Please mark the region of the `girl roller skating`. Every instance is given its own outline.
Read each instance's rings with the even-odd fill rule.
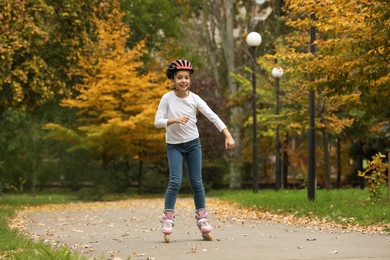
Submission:
[[[197,120],[196,114],[198,110],[212,122],[218,130],[224,134],[225,138],[225,149],[234,149],[235,143],[231,135],[223,121],[213,112],[203,99],[196,94],[190,91],[191,75],[194,71],[191,62],[182,59],[173,61],[167,68],[166,74],[173,84],[173,90],[163,95],[160,101],[155,117],[155,127],[166,129],[166,142],[168,161],[170,175],[169,184],[165,196],[164,212],[162,218],[162,230],[166,242],[170,242],[170,236],[173,232],[174,222],[175,218],[174,213],[176,198],[181,186],[182,180],[182,172],[183,160],[185,159],[188,169],[190,184],[193,191],[195,208],[195,217],[198,227],[202,233],[202,237],[206,240],[212,240],[211,231],[212,228],[207,219],[208,214],[206,210],[205,199],[205,193],[202,178],[202,152],[198,129],[196,124]]]

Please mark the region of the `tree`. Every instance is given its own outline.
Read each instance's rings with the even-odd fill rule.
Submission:
[[[241,88],[235,80],[233,73],[249,73],[244,70],[244,66],[251,63],[252,59],[245,41],[247,33],[254,30],[261,31],[262,37],[267,31],[267,38],[272,38],[273,34],[268,31],[281,32],[281,1],[265,1],[261,3],[251,0],[233,1],[215,0],[206,2],[196,1],[190,1],[191,7],[191,14],[189,22],[185,28],[193,37],[184,37],[179,41],[189,49],[196,50],[196,54],[199,58],[203,77],[214,78],[205,80],[214,90],[212,94],[216,98],[210,98],[218,107],[222,106],[222,116],[228,124],[230,130],[237,143],[235,150],[223,154],[229,170],[229,185],[233,188],[240,188],[242,179],[241,172],[247,156],[242,156],[248,153],[248,145],[247,130],[250,124],[244,124],[249,116],[250,107],[248,102],[241,102],[237,94]],[[257,51],[266,53],[273,52],[273,46],[265,42]],[[262,68],[257,68],[257,74],[263,74]],[[204,84],[203,88],[209,87]]]
[[[326,136],[328,131],[338,134],[351,124],[353,120],[361,120],[376,111],[376,114],[383,114],[383,109],[373,104],[385,104],[384,100],[389,94],[382,84],[388,81],[388,53],[389,48],[388,41],[389,36],[386,32],[387,25],[377,23],[386,20],[389,4],[385,1],[348,1],[340,0],[335,2],[307,0],[303,6],[300,1],[286,1],[286,7],[291,15],[287,20],[287,24],[295,29],[284,42],[277,47],[277,54],[267,57],[271,60],[277,60],[285,63],[288,72],[297,75],[313,75],[316,81],[312,82],[300,76],[299,84],[301,89],[307,91],[312,87],[317,90],[319,97],[316,107],[316,111],[320,119],[316,126],[322,130],[325,153],[328,148],[326,144]],[[311,23],[317,28],[318,36],[314,44],[317,46],[317,53],[315,57],[307,53],[308,29]],[[345,118],[346,113],[339,113],[345,111],[352,111],[358,109],[365,112],[366,116],[360,117],[352,117],[353,113],[349,112],[349,116]],[[313,21],[309,18],[310,13],[315,13],[317,19]],[[324,165],[330,165],[326,161]]]
[[[89,1],[64,1],[24,0],[20,1],[12,0],[8,0],[0,2],[1,22],[0,28],[3,33],[0,36],[0,115],[9,107],[32,109],[43,104],[47,101],[67,94],[70,87],[73,83],[73,79],[69,71],[72,66],[77,63],[77,53],[83,53],[85,44],[90,38],[94,29],[92,22],[93,17],[103,17],[109,6],[109,0]]]
[[[187,19],[190,11],[189,6],[189,0],[161,0],[157,2],[152,0],[134,0],[130,1],[124,0],[120,0],[121,6],[124,13],[123,22],[127,24],[131,27],[130,36],[128,39],[128,46],[131,48],[135,47],[138,43],[145,40],[145,47],[150,51],[159,51],[164,49],[166,42],[179,38],[185,29],[182,26],[181,18]]]
[[[54,10],[43,1],[39,0],[31,1],[9,1],[2,1],[0,5],[1,18],[0,53],[1,64],[0,71],[0,115],[4,112],[6,108],[11,107],[29,106],[41,103],[50,98],[54,93],[59,91],[63,85],[57,79],[53,68],[49,66],[42,56],[42,49],[44,49],[48,36],[48,32],[44,30],[46,18],[52,14]]]
[[[212,15],[208,17],[211,18],[212,27],[216,27],[221,36],[222,41],[218,42],[221,46],[223,55],[226,62],[227,72],[226,78],[227,80],[227,89],[228,93],[237,93],[237,86],[231,73],[235,72],[235,63],[234,40],[233,36],[234,22],[234,1],[230,0],[225,1],[222,3],[218,1],[209,1],[209,10]],[[230,188],[241,188],[241,183],[240,164],[241,158],[240,154],[241,149],[240,130],[240,123],[239,116],[241,112],[241,108],[238,106],[230,107],[230,118],[231,132],[236,144],[236,148],[230,153],[226,153],[226,161],[229,166]],[[217,44],[215,41],[214,46]]]
[[[36,116],[32,116],[25,111],[19,111],[9,108],[3,114],[3,119],[0,124],[2,130],[0,133],[0,142],[1,146],[0,153],[1,157],[4,161],[4,168],[7,169],[2,176],[7,184],[15,190],[20,192],[24,190],[25,186],[30,187],[33,194],[36,194],[38,185],[40,184],[40,178],[44,171],[45,163],[50,156],[52,151],[50,146],[44,138],[44,132],[42,129],[42,119]]]
[[[144,53],[144,42],[140,43],[130,50],[125,47],[130,28],[122,23],[123,14],[117,2],[113,1],[113,12],[107,16],[107,20],[96,20],[97,31],[96,32],[97,42],[90,42],[90,52],[88,56],[79,56],[79,68],[72,72],[81,80],[75,87],[76,93],[75,97],[64,99],[61,105],[78,109],[78,130],[73,130],[67,136],[78,136],[75,147],[85,147],[100,157],[103,162],[103,168],[106,169],[111,159],[120,155],[124,161],[133,160],[139,161],[141,168],[143,160],[150,160],[157,157],[163,149],[163,133],[154,128],[154,114],[160,98],[165,90],[161,85],[168,85],[163,80],[153,73],[141,73],[143,64],[139,59]],[[55,124],[48,124],[47,128],[58,131],[58,133],[69,133],[67,129]]]
[[[202,6],[201,11],[197,17],[192,20],[197,26],[196,34],[200,33],[200,38],[203,43],[201,48],[209,65],[204,66],[212,73],[217,88],[215,94],[217,98],[222,99],[226,102],[226,117],[228,118],[229,128],[236,143],[236,148],[228,153],[224,153],[225,160],[229,171],[229,184],[230,188],[241,188],[241,179],[242,155],[245,148],[245,144],[242,139],[243,133],[242,125],[245,119],[241,116],[245,108],[234,99],[238,90],[238,85],[233,76],[241,66],[250,59],[250,55],[246,56],[242,54],[242,34],[246,34],[248,30],[253,29],[254,25],[253,15],[260,7],[252,1],[213,0]]]

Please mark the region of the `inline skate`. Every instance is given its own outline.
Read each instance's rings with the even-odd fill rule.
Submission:
[[[164,235],[164,239],[166,243],[169,243],[170,241],[170,236],[173,232],[174,223],[175,215],[174,217],[174,212],[170,211],[164,211],[161,221],[162,225],[162,229],[161,230]]]
[[[208,222],[207,217],[208,217],[208,213],[203,209],[199,210],[197,210],[196,213],[195,217],[197,221],[197,225],[202,234],[203,239],[207,241],[212,241],[212,237],[211,233],[212,227]]]

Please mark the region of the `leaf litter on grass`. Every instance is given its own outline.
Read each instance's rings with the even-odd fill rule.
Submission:
[[[292,214],[277,213],[243,207],[237,203],[225,200],[221,200],[216,198],[207,198],[207,204],[209,212],[221,221],[233,221],[244,224],[249,220],[256,220],[260,222],[265,221],[271,221],[274,223],[281,223],[296,226],[310,226],[319,229],[332,229],[336,228],[345,230],[345,232],[352,232],[352,231],[369,234],[374,234],[389,235],[390,224],[384,224],[380,223],[368,226],[364,226],[357,224],[352,224],[347,221],[341,224],[330,221],[324,218],[322,219],[315,217],[298,217]],[[56,212],[89,210],[96,211],[103,210],[108,208],[112,209],[119,208],[160,208],[163,204],[163,199],[130,199],[125,200],[106,202],[82,202],[66,204],[50,204],[23,208],[15,218],[9,220],[9,227],[24,231],[27,223],[32,221],[28,218],[30,213],[43,211]],[[177,201],[177,208],[193,208],[193,199],[183,199]],[[76,230],[73,232],[82,232],[82,230]],[[98,223],[91,223],[91,225],[98,225]]]
[[[130,210],[143,208],[155,210],[161,208],[164,204],[164,200],[161,198],[157,199],[134,199],[106,202],[81,202],[66,204],[51,204],[24,208],[19,211],[15,218],[9,220],[9,226],[22,232],[37,241],[41,241],[51,245],[55,248],[62,248],[67,247],[72,250],[80,251],[81,253],[90,254],[94,252],[98,238],[96,233],[89,234],[90,238],[89,243],[82,243],[78,240],[75,240],[71,243],[61,242],[60,236],[84,236],[84,229],[88,226],[95,226],[103,224],[107,226],[117,227],[117,223],[109,222],[103,222],[102,218],[98,217],[103,211],[112,213],[117,209],[128,209]],[[261,223],[268,222],[285,224],[290,226],[310,228],[321,231],[326,229],[335,233],[341,229],[341,232],[357,232],[369,234],[375,234],[390,235],[386,231],[390,229],[390,225],[384,225],[380,224],[371,226],[362,226],[350,224],[339,224],[314,217],[298,217],[292,214],[285,214],[282,212],[275,213],[241,206],[238,203],[211,197],[207,199],[207,203],[209,214],[218,219],[220,223],[232,223],[242,225],[248,222],[255,228]],[[47,228],[43,234],[28,233],[28,225],[32,224],[45,226],[44,220],[40,223],[35,222],[30,215],[42,212],[53,212],[50,218],[56,222],[55,227]],[[178,209],[179,214],[183,214],[185,218],[193,218],[193,211],[189,210],[194,207],[192,198],[182,198],[177,200],[176,208]],[[187,253],[193,254],[203,252],[207,252],[208,248],[198,248],[190,243]],[[121,243],[123,237],[128,235],[124,229],[124,233],[116,234],[117,237],[111,240]],[[73,223],[81,219],[87,220],[84,227],[77,224],[75,228]],[[142,219],[133,216],[126,221],[142,222]],[[144,233],[157,228],[155,227],[142,227]],[[120,251],[109,251],[108,254],[114,258]],[[63,229],[72,232],[67,234],[59,234]],[[134,252],[134,256],[143,255],[144,252]],[[286,232],[295,232],[285,228]],[[219,226],[213,226],[216,228],[223,228]],[[82,215],[77,215],[79,211]]]

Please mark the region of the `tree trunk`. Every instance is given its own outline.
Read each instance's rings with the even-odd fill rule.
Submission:
[[[234,52],[234,43],[233,34],[234,0],[224,0],[225,6],[225,28],[219,28],[221,29],[225,29],[225,31],[221,32],[222,38],[222,48],[226,62],[227,67],[228,71],[227,76],[229,93],[237,93],[237,85],[233,78],[231,74],[235,72],[235,66],[234,61],[235,57]],[[227,155],[228,159],[227,163],[229,167],[230,181],[230,188],[241,188],[240,163],[241,155],[240,142],[241,144],[240,135],[240,130],[241,122],[240,117],[242,113],[242,107],[232,107],[230,110],[230,119],[231,129],[232,135],[236,143],[236,149],[234,149]]]
[[[36,163],[34,160],[32,163],[32,185],[31,190],[34,196],[36,195],[36,188],[38,180],[38,171],[36,169]]]
[[[237,189],[241,188],[241,179],[239,161],[240,163],[240,157],[237,157],[238,153],[237,152],[229,151],[225,157],[224,157],[227,163],[229,172],[229,178],[230,176],[229,183],[229,188],[233,189]],[[233,136],[234,139],[236,140],[237,137]],[[236,147],[235,150],[238,151],[238,147]]]
[[[328,133],[326,127],[326,121],[323,114],[321,114],[321,119],[322,125],[323,125],[321,129],[322,133],[323,145],[324,157],[324,161],[325,181],[325,187],[328,192],[331,188],[330,166],[329,144],[328,139]]]
[[[223,6],[218,1],[214,0],[209,2],[210,10],[210,20],[214,21],[214,25],[217,27],[220,34],[221,44],[224,58],[227,69],[227,88],[229,94],[235,94],[237,91],[237,85],[232,75],[235,71],[235,57],[234,50],[235,50],[233,34],[234,19],[234,0],[223,0]],[[242,108],[236,106],[230,108],[230,125],[229,129],[236,144],[236,148],[226,153],[225,158],[229,169],[230,181],[229,188],[241,188],[241,176],[240,172],[241,154],[241,141],[240,133],[242,122],[241,116],[242,114]],[[215,31],[210,31],[213,38]],[[214,75],[218,75],[215,72]]]
[[[337,189],[340,189],[341,187],[341,153],[340,142],[340,138],[341,137],[337,136]]]
[[[142,195],[142,180],[143,164],[143,160],[140,160],[139,163],[138,181],[138,194],[141,195]]]
[[[282,171],[283,179],[282,184],[283,182],[283,187],[285,190],[288,186],[288,167],[289,165],[288,150],[289,137],[288,132],[285,137],[285,141],[283,146],[282,167]]]

